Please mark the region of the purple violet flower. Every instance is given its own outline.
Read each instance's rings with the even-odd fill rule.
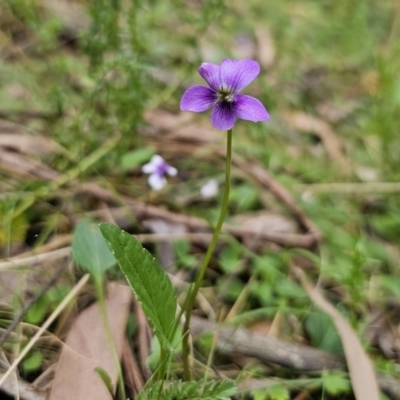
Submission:
[[[251,96],[239,94],[240,91],[254,80],[259,75],[260,69],[259,64],[255,61],[249,59],[239,60],[224,59],[220,66],[210,63],[202,63],[198,71],[208,84],[210,88],[203,86],[192,86],[185,91],[181,100],[180,107],[182,111],[204,112],[213,106],[211,114],[211,124],[216,128],[220,130],[231,130],[238,118],[255,122],[267,120],[270,118],[268,113],[260,101]]]
[[[161,190],[167,183],[167,179],[166,181],[165,175],[173,176],[177,175],[177,169],[169,165],[160,155],[155,155],[151,158],[150,162],[142,166],[142,172],[149,174],[148,182],[151,188],[155,190]]]

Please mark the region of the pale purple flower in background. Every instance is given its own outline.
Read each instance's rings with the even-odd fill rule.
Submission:
[[[201,187],[200,192],[201,196],[204,198],[210,198],[215,197],[218,193],[219,190],[218,185],[218,181],[215,179],[211,179],[205,184]]]
[[[155,190],[161,190],[167,183],[167,179],[166,181],[165,175],[173,176],[177,175],[177,169],[169,165],[160,155],[155,155],[151,158],[150,162],[142,166],[142,172],[149,174],[148,182],[151,188]]]
[[[219,66],[211,63],[202,63],[198,71],[208,84],[210,88],[203,86],[192,86],[185,91],[181,100],[180,107],[182,111],[204,112],[213,106],[211,114],[211,124],[216,128],[220,130],[231,130],[238,118],[255,122],[267,120],[270,118],[268,113],[260,101],[251,96],[239,94],[240,91],[254,80],[259,75],[260,69],[259,64],[255,61],[249,59],[241,60],[224,59]]]

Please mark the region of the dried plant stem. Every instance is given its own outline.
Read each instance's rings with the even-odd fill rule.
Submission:
[[[218,220],[209,246],[200,268],[199,273],[194,284],[193,288],[189,293],[189,295],[186,310],[186,317],[183,330],[182,347],[183,363],[185,379],[188,381],[192,379],[192,373],[189,361],[189,331],[191,314],[193,309],[197,294],[202,284],[204,276],[217,243],[218,238],[227,212],[230,188],[230,177],[232,153],[232,129],[227,132],[226,170],[225,171],[225,184],[221,208],[220,215]]]
[[[44,323],[24,348],[20,354],[1,378],[0,381],[0,387],[12,372],[19,364],[26,355],[30,350],[39,338],[47,329],[58,316],[62,311],[68,304],[79,292],[84,286],[87,282],[90,276],[89,274],[85,274],[80,280],[53,312]]]

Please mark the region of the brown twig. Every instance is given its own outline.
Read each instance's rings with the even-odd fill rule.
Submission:
[[[150,345],[151,335],[150,330],[149,323],[139,303],[136,300],[135,305],[135,312],[137,320],[138,326],[138,337],[139,361],[140,367],[142,374],[146,381],[150,378],[152,374],[150,369],[146,362],[147,359],[150,354]]]
[[[272,192],[288,209],[295,217],[301,225],[306,231],[314,236],[315,243],[322,241],[322,235],[319,230],[311,220],[306,215],[300,207],[298,206],[296,201],[290,192],[262,167],[254,163],[247,162],[238,156],[233,156],[233,163],[242,170],[249,174],[253,178],[257,180],[261,184]]]
[[[230,326],[218,327],[217,349],[222,353],[229,355],[237,353],[259,359],[261,362],[277,364],[295,371],[321,371],[325,369],[345,369],[345,360],[336,356],[308,346],[289,342],[284,340],[259,334],[245,328],[237,328]],[[379,374],[377,376],[380,389],[386,393],[392,400],[400,400],[400,381],[390,376]],[[217,328],[217,324],[192,315],[190,328],[193,336],[197,336],[207,332],[215,332]],[[265,384],[265,380],[259,380],[260,384]]]
[[[69,245],[55,250],[40,254],[35,255],[36,251],[32,252],[26,252],[0,263],[0,270],[15,268],[22,266],[32,266],[49,261],[53,261],[67,256],[71,253],[72,249]],[[186,239],[189,241],[197,243],[208,243],[211,239],[211,234],[207,233],[194,233],[170,234],[164,233],[160,234],[156,233],[157,234],[147,234],[133,235],[136,239],[142,243],[157,243],[161,241],[172,241],[180,239]],[[59,244],[65,244],[64,240],[59,242]],[[68,235],[70,240],[72,240],[72,235]],[[24,255],[29,255],[28,257],[24,257]]]
[[[43,263],[47,261],[55,260],[69,255],[71,251],[71,247],[65,247],[45,253],[23,258],[19,258],[19,256],[11,258],[7,261],[1,262],[0,265],[0,270],[5,269],[14,268],[20,266],[31,266]]]
[[[135,359],[134,355],[130,346],[127,340],[125,338],[122,354],[121,361],[124,372],[125,380],[126,385],[130,388],[130,395],[133,399],[140,391],[144,385],[144,381],[141,373]]]
[[[237,328],[230,326],[218,327],[219,333],[217,347],[221,352],[229,354],[238,353],[248,356],[254,357],[264,362],[278,364],[299,371],[319,371],[325,369],[335,369],[343,366],[343,361],[334,356],[313,348],[272,337],[265,336],[244,328]],[[198,317],[192,316],[190,329],[194,337],[208,331],[214,331],[218,328],[215,323],[206,320]]]
[[[129,209],[139,221],[148,218],[160,218],[173,223],[182,224],[186,226],[191,230],[199,230],[210,229],[209,225],[205,220],[195,217],[177,213],[158,207],[125,197],[119,198],[113,193],[105,189],[94,183],[88,183],[80,186],[79,190],[99,198],[109,203],[119,203],[124,202],[125,207],[114,209],[110,209],[116,219],[125,215]],[[285,247],[291,247],[312,248],[319,239],[318,231],[295,204],[293,199],[291,205],[292,209],[298,209],[296,213],[304,219],[309,229],[309,233],[303,234],[289,234],[262,232],[256,233],[249,229],[229,224],[223,224],[223,230],[233,235],[240,237],[250,237],[257,236],[257,239],[269,241]],[[291,195],[287,192],[288,198],[291,199]]]
[[[72,234],[66,234],[62,235],[59,235],[52,240],[40,246],[39,246],[33,250],[18,254],[19,255],[15,257],[17,259],[45,253],[47,253],[53,250],[56,250],[69,244],[72,240]]]

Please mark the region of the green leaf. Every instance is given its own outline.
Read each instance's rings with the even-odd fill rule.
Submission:
[[[13,214],[15,208],[15,204],[11,201],[4,200],[0,202],[0,248],[6,244],[10,243],[23,242],[25,238],[29,225],[24,215],[22,214],[15,216]]]
[[[144,312],[152,325],[155,334],[164,348],[173,348],[173,344],[170,338],[171,329],[174,323],[177,304],[175,292],[169,278],[160,264],[139,242],[126,232],[111,224],[101,223],[100,229],[110,248],[118,262],[121,269],[142,306]]]
[[[205,383],[203,379],[199,381],[194,381],[184,382],[180,381],[168,382],[164,382],[162,397],[163,400],[230,400],[233,395],[237,393],[236,384],[230,380],[224,380],[215,382],[211,381]],[[160,397],[160,389],[163,382],[158,381],[152,387],[146,388],[137,396],[136,400],[158,400]]]
[[[103,382],[106,386],[112,397],[114,393],[112,381],[110,375],[104,369],[100,367],[96,367],[95,370],[95,371],[99,376],[102,380]]]
[[[31,372],[36,370],[41,366],[43,362],[43,357],[40,351],[35,351],[31,353],[30,353],[28,357],[23,361],[22,366],[23,368],[26,373]]]
[[[25,321],[31,324],[37,325],[38,324],[43,320],[47,310],[47,304],[48,302],[44,295],[40,298],[30,307],[25,316]]]
[[[351,387],[349,379],[342,372],[336,371],[331,372],[327,371],[324,371],[322,378],[324,388],[328,394],[335,396],[341,394],[347,393],[350,391]]]
[[[103,276],[106,270],[115,265],[116,261],[109,249],[96,223],[86,220],[82,220],[77,226],[75,230],[72,245],[73,256],[77,263],[93,275],[95,279],[101,279]]]
[[[317,311],[313,311],[308,314],[305,323],[305,327],[307,332],[310,336],[312,345],[319,349],[338,355],[343,355],[343,350],[340,338],[332,321],[329,317],[321,312]]]
[[[283,386],[284,385],[279,384],[275,384],[268,388],[267,392],[267,399],[276,400],[288,400],[290,399],[290,395],[288,389]]]
[[[264,389],[254,389],[256,390],[252,390],[251,393],[253,397],[254,400],[266,400],[268,399],[268,395],[266,393]]]
[[[243,266],[241,254],[241,250],[234,247],[227,247],[220,253],[219,260],[220,266],[224,273],[228,273],[239,272]]]
[[[151,148],[141,148],[136,150],[129,152],[122,156],[121,163],[121,168],[126,171],[135,168],[140,165],[141,165],[150,159],[155,153],[155,149]]]
[[[148,366],[154,371],[159,367],[161,356],[161,348],[160,343],[157,336],[153,336],[151,343],[151,351],[149,356],[148,356],[146,361]],[[182,348],[182,328],[178,327],[175,331],[173,339],[171,341],[175,352],[180,352]]]
[[[197,263],[197,258],[189,254],[190,249],[190,245],[189,241],[182,239],[184,240],[177,240],[173,241],[172,245],[174,250],[176,254],[177,261],[179,265],[188,268],[193,268],[195,267]]]

